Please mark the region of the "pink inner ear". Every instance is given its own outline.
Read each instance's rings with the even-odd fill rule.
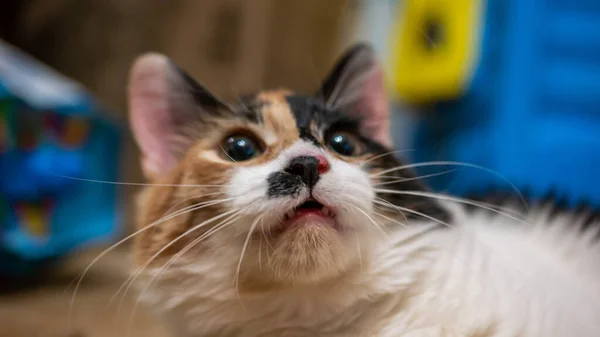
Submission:
[[[361,92],[357,107],[355,110],[358,115],[357,117],[362,118],[364,122],[362,123],[363,130],[367,135],[384,145],[391,147],[392,141],[390,136],[389,113],[389,109],[383,75],[383,73],[379,65],[374,65],[374,68],[370,70],[368,75],[361,84]]]
[[[169,103],[169,84],[168,79],[171,69],[169,60],[164,56],[157,54],[148,54],[138,58],[135,62],[130,75],[129,90],[129,109],[131,127],[136,141],[142,152],[142,165],[145,175],[149,178],[164,174],[176,164],[176,159],[170,150],[169,141],[173,135],[173,118]]]

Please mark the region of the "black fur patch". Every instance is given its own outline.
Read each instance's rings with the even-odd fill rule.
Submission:
[[[318,130],[326,130],[335,127],[339,128],[343,123],[346,127],[352,125],[352,130],[358,132],[359,121],[351,120],[346,114],[339,110],[326,107],[322,101],[314,97],[299,95],[291,95],[286,97],[290,109],[296,120],[298,130],[301,138],[311,142],[317,146],[323,147],[310,127],[311,123],[315,124]]]
[[[304,186],[304,184],[299,176],[290,174],[285,172],[272,172],[267,179],[268,187],[267,192],[268,198],[274,198],[279,197],[290,196],[294,197],[298,196],[301,190]]]
[[[325,113],[316,100],[307,96],[295,95],[285,97],[289,105],[290,109],[296,120],[297,127],[301,138],[312,143],[316,146],[321,147],[322,145],[312,133],[310,129],[311,120],[316,122],[317,117]]]

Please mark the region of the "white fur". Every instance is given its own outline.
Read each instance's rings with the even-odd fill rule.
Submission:
[[[240,244],[225,244],[200,256],[189,253],[165,273],[159,286],[143,293],[142,298],[160,312],[177,336],[332,336],[366,336],[387,337],[410,336],[467,336],[600,337],[600,244],[592,239],[594,232],[578,233],[576,219],[566,216],[550,218],[544,209],[531,210],[526,225],[504,215],[481,211],[466,213],[454,205],[448,205],[453,215],[452,228],[440,228],[436,223],[424,221],[410,223],[407,228],[389,224],[386,236],[380,235],[367,217],[340,206],[340,214],[356,234],[357,250],[362,246],[361,266],[332,281],[312,286],[300,286],[238,295],[233,279],[240,255]],[[232,180],[230,195],[238,198],[234,204],[249,214],[273,213],[274,218],[281,215],[278,210],[298,204],[298,199],[267,200],[265,178],[273,171],[282,169],[293,156],[316,150],[306,143],[300,142],[285,151],[273,162],[257,167],[241,169]],[[327,156],[332,168],[318,183],[315,192],[336,205],[353,205],[372,215],[373,190],[366,173],[359,168]],[[212,238],[216,242],[240,240],[224,236]],[[247,231],[249,219],[236,223]]]

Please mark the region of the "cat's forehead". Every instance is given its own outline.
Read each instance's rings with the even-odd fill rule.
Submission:
[[[322,129],[340,120],[348,118],[338,110],[327,107],[324,101],[320,97],[298,94],[288,90],[272,90],[261,92],[252,97],[245,100],[242,105],[246,111],[244,114],[249,118],[258,119],[260,123],[273,130],[286,140],[291,142],[300,138],[314,143],[318,143],[316,137]]]

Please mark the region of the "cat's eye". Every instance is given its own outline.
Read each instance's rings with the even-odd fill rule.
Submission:
[[[360,151],[360,143],[358,139],[354,136],[346,132],[334,132],[329,135],[327,141],[327,146],[332,150],[344,156],[351,156],[358,155]]]
[[[262,153],[262,149],[259,142],[255,139],[248,135],[242,134],[233,134],[235,135],[228,136],[221,145],[225,155],[225,158],[236,162],[249,160],[258,156]]]

